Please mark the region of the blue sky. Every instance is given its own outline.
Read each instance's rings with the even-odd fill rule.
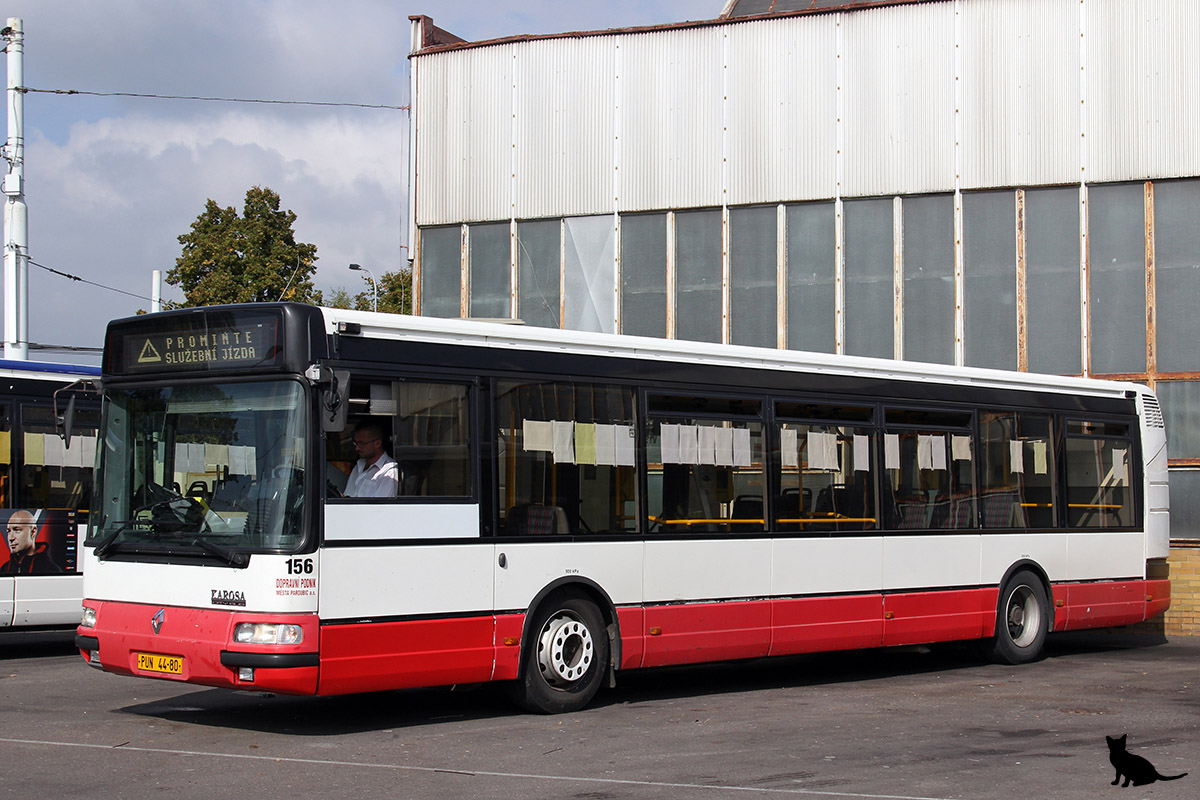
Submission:
[[[152,269],[170,270],[180,250],[178,240],[210,199],[239,208],[247,188],[269,185],[296,214],[298,238],[318,245],[317,287],[361,290],[361,279],[346,264],[359,262],[379,273],[400,266],[407,183],[407,115],[401,111],[32,94],[26,94],[26,186],[32,259],[49,267],[139,295],[149,296]],[[600,3],[536,0],[338,0],[8,0],[4,13],[24,20],[26,86],[40,89],[404,105],[408,98],[409,15],[425,14],[442,28],[471,41],[514,35],[648,25],[717,17],[723,0],[609,0]],[[148,301],[68,280],[30,266],[30,341],[46,344],[100,346],[106,321],[148,307]],[[30,351],[32,359],[68,361],[74,357]],[[167,286],[164,297],[181,298],[176,288]]]

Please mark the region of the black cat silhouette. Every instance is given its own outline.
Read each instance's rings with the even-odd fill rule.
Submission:
[[[1142,786],[1161,780],[1174,780],[1187,776],[1187,772],[1173,776],[1166,776],[1160,775],[1149,761],[1142,757],[1128,752],[1126,748],[1127,733],[1118,738],[1106,736],[1107,743],[1110,751],[1109,758],[1116,771],[1116,777],[1111,783],[1116,786],[1124,774],[1125,780],[1121,787],[1128,787],[1131,783],[1135,786]]]

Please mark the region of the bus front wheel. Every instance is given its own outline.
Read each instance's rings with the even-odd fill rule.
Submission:
[[[1039,578],[1028,570],[1021,570],[1014,574],[1003,586],[998,602],[995,636],[989,641],[988,656],[994,662],[1013,665],[1030,662],[1040,658],[1049,628],[1050,610],[1045,588]]]
[[[609,641],[601,613],[594,603],[579,596],[564,596],[547,602],[538,610],[524,656],[521,674],[513,688],[514,700],[527,710],[549,714],[576,711],[587,705],[599,690],[609,659]]]

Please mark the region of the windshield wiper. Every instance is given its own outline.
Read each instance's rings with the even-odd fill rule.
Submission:
[[[94,553],[97,558],[101,558],[110,551],[115,549],[117,545],[116,541],[119,536],[134,527],[134,525],[128,524],[117,528],[107,535],[94,546]]]
[[[116,541],[120,535],[143,526],[150,526],[151,520],[127,520],[113,522],[117,527],[94,545],[94,554],[99,558],[110,552],[114,551],[121,544]]]
[[[98,559],[115,550],[125,543],[116,541],[121,534],[145,525],[147,531],[156,533],[156,523],[152,520],[133,520],[118,522],[120,526],[103,537],[94,547],[94,553]],[[229,565],[238,568],[245,567],[250,559],[247,553],[235,551],[202,538],[193,536],[186,540],[178,543],[197,547],[217,557]]]
[[[191,545],[197,546],[216,556],[224,561],[231,566],[240,568],[248,565],[249,557],[246,553],[232,550],[199,537],[193,537],[190,542]]]

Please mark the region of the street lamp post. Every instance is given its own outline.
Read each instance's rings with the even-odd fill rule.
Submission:
[[[349,269],[353,271],[366,271],[370,277],[372,289],[372,310],[377,312],[377,282],[372,272],[367,268],[355,263],[349,264]]]

